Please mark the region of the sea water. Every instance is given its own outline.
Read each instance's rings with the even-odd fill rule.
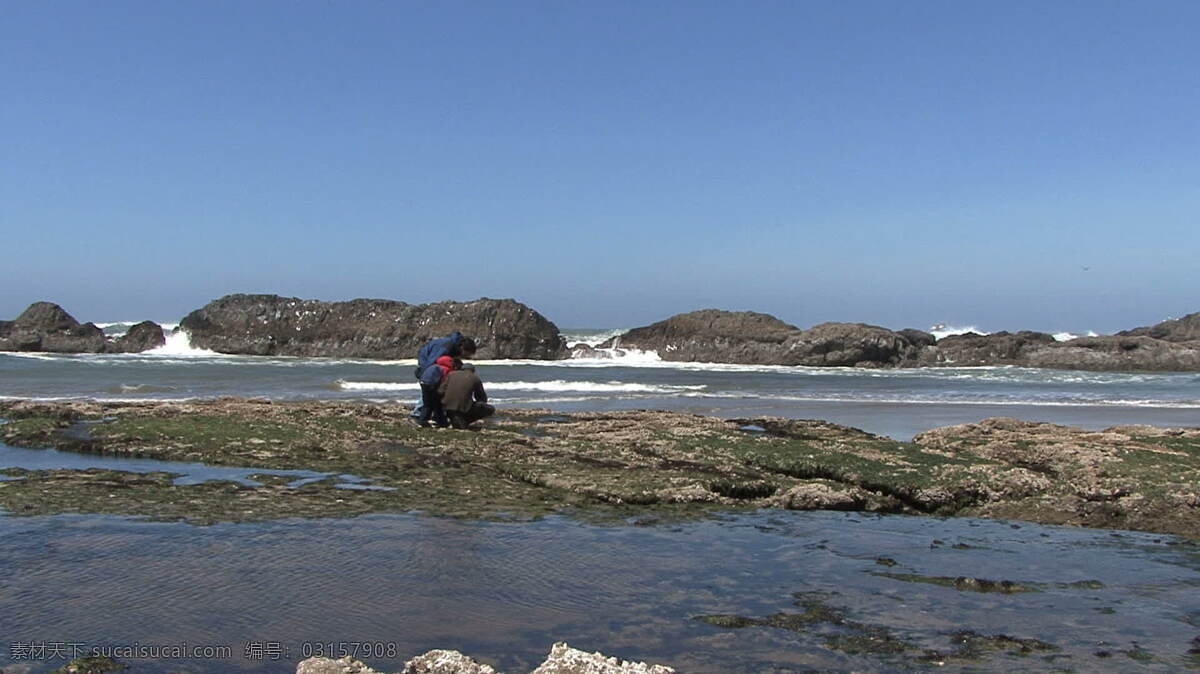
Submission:
[[[1168,426],[1200,426],[1200,373],[1113,373],[1002,367],[949,367],[910,369],[827,368],[667,362],[654,352],[608,349],[598,357],[552,361],[508,360],[475,362],[493,402],[500,406],[547,408],[563,412],[626,409],[662,409],[727,417],[775,416],[824,419],[903,440],[930,428],[1002,415],[1093,428],[1139,423]],[[171,400],[239,396],[287,400],[351,400],[411,404],[419,397],[419,386],[412,376],[413,360],[232,356],[191,348],[185,332],[175,332],[163,348],[141,354],[88,354],[0,353],[0,398],[51,400]],[[568,331],[570,341],[597,344],[620,330]]]
[[[295,660],[330,649],[358,648],[360,657],[387,671],[429,648],[454,648],[497,664],[502,671],[530,671],[558,639],[589,650],[670,664],[686,672],[791,671],[885,671],[927,666],[903,657],[840,651],[826,645],[846,627],[825,623],[799,633],[768,626],[718,627],[698,619],[710,614],[755,618],[803,611],[795,597],[818,602],[855,624],[881,629],[915,647],[950,653],[960,631],[1042,641],[1054,649],[1026,657],[1002,653],[978,664],[949,662],[944,668],[986,670],[1175,671],[1197,664],[1187,652],[1200,632],[1200,555],[1192,542],[1162,535],[1049,527],[1013,522],[832,513],[763,512],[684,523],[633,522],[602,527],[562,516],[535,522],[485,523],[406,515],[198,526],[96,515],[0,518],[0,636],[0,666],[6,671],[50,671],[66,660],[21,658],[30,645],[99,648],[141,646],[225,648],[226,658],[128,658],[142,671],[294,671]],[[480,361],[478,369],[497,405],[561,410],[667,409],[745,418],[766,415],[828,419],[903,439],[932,427],[1002,415],[1099,428],[1119,423],[1200,424],[1200,374],[1096,373],[1005,368],[890,370],[825,369],[662,362],[656,354],[609,350],[600,358],[553,361]],[[417,396],[411,361],[228,356],[193,349],[180,332],[162,350],[134,355],[0,354],[0,397],[50,400],[170,400],[236,395],[286,400],[358,400],[410,404]],[[968,592],[943,582],[959,576],[1012,581],[1034,590],[1015,594]],[[7,449],[6,462],[91,460]],[[209,479],[202,466],[168,468]],[[133,470],[169,469],[154,462]]]
[[[229,658],[125,659],[144,672],[191,671],[291,672],[304,656],[357,649],[358,656],[382,671],[398,671],[404,659],[435,648],[457,649],[512,672],[530,672],[557,640],[588,650],[669,664],[683,672],[882,671],[934,668],[912,657],[830,649],[828,639],[857,632],[850,624],[885,632],[915,649],[953,653],[961,631],[1039,641],[1048,649],[1027,655],[999,652],[980,662],[950,660],[942,669],[953,671],[1180,671],[1194,662],[1187,652],[1200,629],[1200,552],[1194,544],[1167,536],[988,521],[837,513],[763,512],[679,524],[595,526],[560,516],[534,522],[474,522],[408,515],[374,515],[345,520],[296,520],[201,527],[100,516],[0,517],[0,634],[13,644],[44,642],[95,648],[179,645],[228,649]],[[799,632],[766,626],[718,627],[700,618],[727,614],[757,619],[781,613],[803,613],[797,598],[839,613],[845,624],[819,623]],[[1012,581],[1027,591],[1008,594],[972,592],[939,581],[957,577]],[[0,650],[0,666],[23,664]]]

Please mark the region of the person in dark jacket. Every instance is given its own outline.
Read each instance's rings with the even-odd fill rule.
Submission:
[[[416,378],[420,380],[429,367],[435,364],[438,358],[445,356],[458,357],[462,356],[473,357],[476,351],[476,344],[473,339],[463,336],[458,330],[445,337],[433,339],[422,346],[417,355],[417,366],[414,372]],[[411,415],[414,420],[419,420],[423,417],[424,396],[417,403]]]
[[[418,419],[418,424],[423,427],[428,426],[431,417],[438,426],[443,428],[449,425],[439,392],[440,387],[447,375],[453,370],[456,360],[449,355],[438,358],[436,362],[425,369],[419,380],[422,394],[422,410],[421,415]]]
[[[439,387],[441,402],[451,425],[457,429],[466,429],[471,424],[494,414],[496,408],[486,403],[488,398],[480,378],[477,374],[473,365],[462,364],[460,360],[455,360],[456,368],[445,375]]]

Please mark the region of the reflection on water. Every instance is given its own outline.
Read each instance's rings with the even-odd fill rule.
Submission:
[[[80,642],[94,645],[155,644],[229,645],[236,659],[222,662],[138,662],[138,671],[292,671],[309,643],[372,641],[395,646],[396,656],[366,658],[378,668],[394,672],[406,658],[433,648],[455,648],[514,673],[533,669],[556,639],[590,650],[670,664],[686,672],[854,670],[924,667],[900,656],[852,655],[828,648],[820,629],[800,633],[769,627],[722,628],[695,620],[696,615],[726,614],[759,617],[794,610],[792,593],[816,593],[858,623],[882,626],[917,646],[950,650],[950,634],[964,628],[983,634],[1040,639],[1060,649],[1049,656],[996,655],[983,668],[1108,670],[1185,668],[1200,609],[1200,553],[1193,544],[1172,537],[983,521],[792,512],[745,515],[678,525],[600,527],[560,517],[532,523],[484,523],[415,516],[368,516],[347,520],[293,521],[201,527],[96,516],[0,517],[0,634],[12,641]],[[905,582],[904,577],[941,578],[959,575],[1035,585],[1036,591],[1012,594],[971,592],[931,582]],[[279,643],[288,656],[278,661],[244,659],[247,646]],[[1151,660],[1132,660],[1125,652],[1147,653]]]
[[[287,486],[297,487],[335,477],[337,481],[336,487],[350,489],[392,489],[368,484],[369,480],[355,475],[326,473],[296,469],[290,470],[221,466],[215,466],[201,463],[169,461],[61,451],[50,449],[29,449],[13,447],[0,443],[0,468],[18,468],[28,470],[54,470],[61,469],[80,470],[97,469],[141,473],[165,472],[178,475],[172,483],[181,486],[195,485],[213,481],[230,481],[249,486],[261,486],[260,482],[251,479],[251,475],[270,475],[294,478]]]

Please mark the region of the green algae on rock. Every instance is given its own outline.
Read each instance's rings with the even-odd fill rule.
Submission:
[[[287,402],[223,398],[209,401],[116,403],[0,401],[0,437],[13,446],[53,447],[113,455],[267,469],[299,469],[361,476],[390,491],[337,489],[330,480],[293,487],[275,479],[253,488],[224,482],[176,487],[165,475],[155,479],[73,471],[24,471],[21,480],[0,482],[0,506],[14,513],[111,512],[205,522],[416,511],[463,517],[535,517],[555,511],[686,514],[742,508],[820,509],[1009,518],[1046,523],[1136,529],[1200,538],[1200,430],[1119,427],[1100,432],[1000,418],[925,432],[907,444],[828,422],[771,418],[730,420],[660,411],[554,414],[539,410],[506,411],[478,432],[420,429],[410,423],[404,406],[343,402]]]

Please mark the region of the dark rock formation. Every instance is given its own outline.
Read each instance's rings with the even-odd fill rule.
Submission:
[[[127,353],[137,353],[161,347],[166,343],[165,336],[161,326],[151,321],[144,321],[130,327],[126,334],[117,339],[112,346],[112,350]]]
[[[767,314],[748,312],[729,312],[709,309],[678,315],[652,325],[632,330],[602,345],[656,351],[663,360],[784,365],[842,366],[876,366],[895,365],[913,356],[921,347],[900,333],[865,324],[825,323],[808,330],[802,330]]]
[[[927,365],[977,366],[984,365],[1017,365],[1024,364],[1024,357],[1031,351],[1039,347],[1051,346],[1057,343],[1053,336],[1046,333],[1023,331],[1014,334],[1003,331],[986,335],[971,333],[948,336],[936,341],[936,348],[922,353],[921,363]]]
[[[1141,336],[1083,337],[1060,343],[1048,334],[1023,331],[1015,334],[1001,332],[988,335],[968,334],[949,336],[937,341],[935,348],[923,351],[919,362],[923,365],[958,366],[1011,365],[1024,367],[1102,371],[1200,371],[1200,343],[1172,342]]]
[[[952,335],[939,340],[932,335],[915,329],[896,331],[864,324],[825,323],[804,331],[765,314],[706,310],[679,315],[629,332],[602,345],[656,351],[663,360],[780,365],[877,367],[964,366],[1011,366],[1102,371],[1200,371],[1200,340],[1188,341],[1194,330],[1200,330],[1200,314],[1129,332],[1123,336],[1079,338],[1060,343],[1050,334],[1031,331]],[[578,357],[587,357],[590,353],[580,349]]]
[[[165,343],[161,328],[148,320],[136,325],[122,338],[114,342],[98,327],[92,323],[81,324],[57,304],[46,302],[38,302],[31,305],[14,321],[0,321],[0,351],[27,351],[61,353],[134,353],[161,346]]]
[[[1105,336],[1080,338],[1033,350],[1026,354],[1022,364],[1029,367],[1109,371],[1200,371],[1200,341],[1188,342],[1176,342],[1146,337]]]
[[[937,343],[937,339],[934,335],[927,332],[909,328],[898,331],[898,334],[915,346],[919,347],[932,346]]]
[[[1149,327],[1142,327],[1127,331],[1118,332],[1116,336],[1146,336],[1156,339],[1174,342],[1200,341],[1200,311],[1177,319],[1164,321]]]
[[[798,333],[781,345],[786,349],[782,364],[816,366],[842,366],[875,367],[898,365],[914,356],[919,347],[900,334],[884,328],[864,324],[838,323],[824,323]]]
[[[234,295],[223,297],[186,316],[179,326],[188,332],[193,346],[223,353],[257,355],[359,357],[396,359],[413,358],[425,341],[457,330],[477,340],[477,359],[508,358],[558,359],[567,356],[565,343],[554,324],[534,310],[511,299],[497,300],[485,298],[470,302],[444,302],[419,306],[390,300],[360,299],[344,302],[329,302],[265,295]]]
[[[92,323],[81,324],[58,305],[48,302],[38,302],[31,305],[15,320],[0,328],[0,351],[36,351],[62,353],[99,353],[108,350],[108,341],[102,331]]]
[[[780,345],[789,337],[797,333],[799,329],[767,314],[752,312],[731,312],[712,309],[707,309],[678,315],[644,327],[637,328],[601,344],[599,348],[621,347],[656,351],[663,360],[689,362],[715,362],[757,364],[781,364]]]
[[[37,302],[30,305],[14,322],[14,329],[35,332],[54,332],[67,331],[79,326],[79,322],[58,305],[50,302]]]

